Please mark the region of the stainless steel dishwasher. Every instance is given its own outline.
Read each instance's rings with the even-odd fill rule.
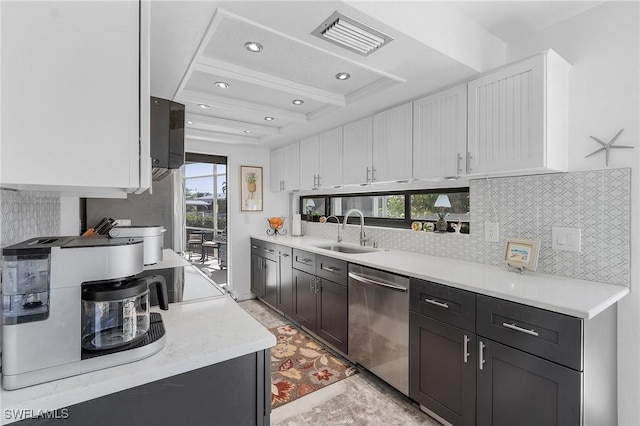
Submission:
[[[349,357],[352,361],[357,362],[404,394],[408,396],[409,318],[409,278],[357,265],[349,264],[348,300],[348,309],[348,345]]]

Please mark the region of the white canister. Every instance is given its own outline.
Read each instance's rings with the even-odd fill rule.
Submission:
[[[163,260],[162,252],[164,243],[164,233],[167,230],[162,226],[153,225],[151,226],[145,226],[136,225],[132,226],[116,226],[109,231],[109,236],[113,238],[143,238],[144,265],[148,265],[155,264]]]

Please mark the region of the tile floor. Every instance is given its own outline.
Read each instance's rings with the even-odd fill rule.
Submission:
[[[341,425],[400,425],[405,426],[416,425],[439,426],[439,423],[424,413],[409,399],[367,371],[360,369],[360,373],[350,377],[284,405],[271,412],[271,426]],[[241,307],[267,328],[273,328],[290,322],[258,300],[247,300],[238,303]]]

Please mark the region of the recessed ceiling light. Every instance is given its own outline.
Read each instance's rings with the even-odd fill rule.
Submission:
[[[210,107],[209,105],[203,104],[199,104],[198,106],[203,109],[209,109]]]
[[[263,118],[265,119],[263,120],[269,121],[273,121],[274,119],[274,117],[267,116]]]
[[[230,85],[228,83],[224,82],[217,82],[216,81],[215,86],[219,88],[224,89],[228,88]]]
[[[245,133],[252,133],[252,131],[250,130],[244,130]]]
[[[263,50],[263,46],[260,43],[256,42],[248,42],[243,46],[249,51],[255,53],[261,52]]]
[[[302,100],[297,99],[292,101],[292,103],[295,105],[301,105],[305,102]]]
[[[350,74],[345,72],[341,72],[335,75],[335,77],[336,79],[341,80],[346,80],[350,78]]]
[[[192,121],[187,121],[187,124],[194,124],[194,122]]]

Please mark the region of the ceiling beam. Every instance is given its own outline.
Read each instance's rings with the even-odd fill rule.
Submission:
[[[184,90],[177,95],[176,100],[188,103],[209,105],[212,108],[241,111],[252,113],[258,113],[263,116],[270,116],[278,120],[275,124],[288,122],[307,123],[307,118],[305,114],[292,112],[266,105],[243,101],[217,95],[206,94],[189,90]]]
[[[200,124],[216,128],[223,132],[233,130],[243,132],[249,129],[252,133],[276,135],[280,134],[279,128],[270,126],[255,124],[241,121],[190,113],[186,113],[186,121],[190,121],[194,122],[194,126]]]
[[[212,142],[236,144],[255,145],[259,145],[259,139],[252,137],[228,134],[227,133],[215,132],[197,129],[185,129],[185,138],[190,139],[207,141]]]
[[[215,76],[220,77],[233,79],[267,88],[289,93],[304,100],[315,100],[326,104],[330,104],[342,107],[346,106],[345,96],[341,94],[332,92],[279,77],[226,62],[202,56],[198,60],[194,67],[195,70]]]

